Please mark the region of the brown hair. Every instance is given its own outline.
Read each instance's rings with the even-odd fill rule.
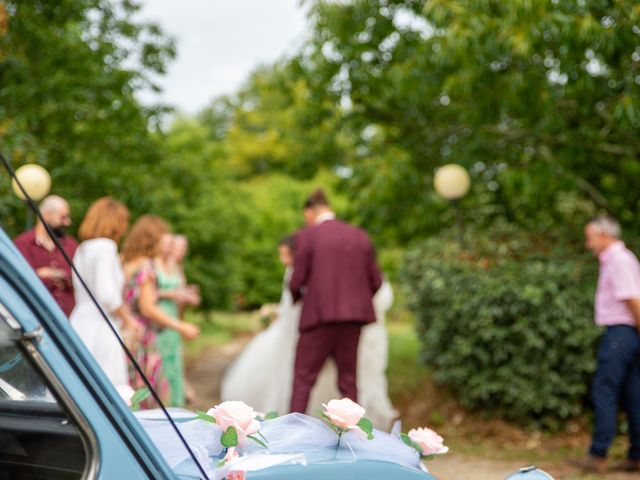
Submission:
[[[146,214],[139,218],[132,227],[123,244],[122,251],[123,264],[140,257],[153,257],[157,255],[161,239],[164,234],[169,232],[169,228],[165,221],[158,216]]]
[[[325,193],[322,188],[316,188],[309,196],[306,201],[304,205],[305,209],[309,208],[313,208],[319,206],[329,206],[329,202]]]
[[[89,208],[79,228],[78,235],[81,240],[87,240],[104,237],[108,238],[117,243],[125,233],[128,227],[129,219],[129,212],[125,205],[120,202],[109,197],[103,197],[94,202]]]
[[[292,253],[295,251],[295,236],[294,234],[290,234],[281,238],[278,244],[278,246],[285,246],[289,248]]]

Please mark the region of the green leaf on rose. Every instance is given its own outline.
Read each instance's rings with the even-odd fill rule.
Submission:
[[[321,420],[328,426],[338,435],[340,435],[347,431],[347,430],[344,429],[334,424],[331,420],[325,413],[321,413]]]
[[[277,411],[270,411],[263,416],[259,415],[256,416],[256,420],[260,421],[260,422],[273,419],[278,418],[279,415]]]
[[[250,435],[246,437],[252,440],[262,447],[266,449],[268,449],[268,447],[263,441],[256,437],[252,435]]]
[[[269,443],[268,441],[260,431],[257,432],[257,433],[260,437],[265,443]]]
[[[151,393],[148,388],[144,387],[136,390],[131,399],[131,409],[135,411],[139,410],[141,402],[148,398]]]
[[[373,426],[372,422],[368,419],[364,417],[362,418],[361,418],[357,425],[367,436],[367,440],[372,440],[374,438],[373,431]]]
[[[196,418],[210,423],[217,424],[217,420],[212,416],[202,411],[196,411]]]
[[[406,434],[405,433],[401,433],[401,438],[404,443],[410,447],[413,448],[418,451],[418,453],[422,456],[424,456],[423,449]]]
[[[228,448],[230,447],[234,447],[238,445],[238,436],[235,427],[228,427],[226,431],[221,435],[220,441],[223,446]]]

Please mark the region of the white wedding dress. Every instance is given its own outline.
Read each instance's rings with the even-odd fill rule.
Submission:
[[[288,269],[285,274],[282,295],[277,319],[266,329],[253,339],[229,368],[223,378],[221,386],[221,400],[241,400],[264,414],[274,410],[280,415],[288,413],[293,379],[293,369],[301,308],[301,303],[294,304],[288,286],[292,271]],[[366,415],[378,429],[387,430],[398,413],[393,409],[387,393],[386,369],[388,354],[388,342],[384,319],[384,315],[393,302],[393,294],[390,284],[385,280],[373,299],[377,322],[363,327],[359,344],[357,377],[359,402],[367,411]],[[337,385],[337,369],[331,359],[324,366],[312,391],[307,412],[313,415],[322,410],[322,404],[334,398],[341,398]]]

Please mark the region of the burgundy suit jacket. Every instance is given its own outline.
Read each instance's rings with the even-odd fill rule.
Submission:
[[[296,234],[294,268],[290,286],[294,301],[303,298],[303,304],[299,330],[303,332],[324,324],[336,322],[344,322],[371,323],[375,321],[375,314],[371,299],[382,283],[380,271],[376,262],[374,248],[366,233],[360,229],[338,220],[329,220],[320,224],[302,229]]]

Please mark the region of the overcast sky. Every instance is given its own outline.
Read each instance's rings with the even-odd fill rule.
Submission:
[[[231,93],[239,88],[252,70],[261,64],[272,62],[299,44],[304,35],[305,25],[304,13],[297,0],[143,0],[141,18],[159,23],[165,32],[175,37],[177,41],[177,58],[169,65],[168,74],[159,80],[164,89],[160,101],[170,104],[187,113],[195,113],[207,105],[216,96]],[[154,100],[148,94],[144,94],[143,101]]]

